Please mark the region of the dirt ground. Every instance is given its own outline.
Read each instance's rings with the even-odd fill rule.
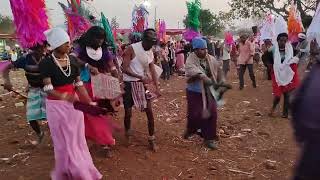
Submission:
[[[289,120],[278,118],[269,118],[267,115],[272,102],[271,82],[264,80],[262,70],[256,72],[258,85],[257,89],[252,89],[250,80],[246,77],[246,88],[242,91],[238,91],[238,82],[234,72],[230,73],[229,82],[235,87],[225,95],[227,103],[218,113],[218,119],[220,138],[218,151],[209,151],[203,147],[201,138],[195,137],[188,141],[181,138],[185,128],[186,120],[186,108],[185,81],[184,77],[173,77],[170,81],[162,82],[162,97],[154,102],[154,111],[156,119],[156,132],[159,149],[157,153],[150,152],[147,147],[147,128],[145,115],[137,111],[133,118],[134,135],[132,145],[127,147],[124,140],[124,133],[121,131],[115,134],[117,143],[113,150],[111,158],[105,158],[99,147],[89,143],[91,153],[96,166],[104,176],[104,179],[115,180],[175,180],[191,179],[198,180],[202,179],[215,180],[242,180],[251,179],[262,180],[266,179],[279,180],[286,180],[291,178],[298,153],[298,149],[293,138],[291,125]],[[30,143],[35,137],[25,120],[25,107],[16,107],[16,103],[23,102],[23,100],[0,89],[2,99],[0,103],[0,180],[45,180],[50,179],[50,172],[54,165],[53,147],[47,125],[42,126],[46,132],[46,137],[41,145],[35,146]],[[23,71],[16,71],[12,73],[17,89],[24,92],[25,80]],[[123,112],[119,112],[115,120],[122,127]],[[278,116],[282,115],[279,108]]]

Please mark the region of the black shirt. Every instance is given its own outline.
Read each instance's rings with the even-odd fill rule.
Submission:
[[[51,78],[51,82],[54,87],[67,85],[69,84],[73,84],[78,76],[80,76],[80,72],[79,67],[74,56],[69,56],[71,65],[71,75],[68,77],[66,77],[60,69],[55,63],[52,56],[47,56],[39,65],[40,72],[43,78]],[[64,70],[67,67],[63,67]]]
[[[262,60],[265,66],[269,65],[273,65],[274,63],[273,52],[272,51],[268,51],[264,53],[263,52],[262,59]]]
[[[41,75],[39,70],[39,66],[38,63],[35,58],[32,54],[27,54],[27,55],[20,58],[17,61],[13,62],[13,66],[17,68],[20,68],[25,70],[25,75],[27,79],[28,83],[31,87],[43,87],[43,83]]]

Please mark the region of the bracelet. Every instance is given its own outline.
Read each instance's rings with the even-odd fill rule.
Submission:
[[[45,85],[43,88],[44,91],[47,92],[54,90],[54,88],[52,84],[48,84],[50,85]]]
[[[77,87],[83,86],[84,85],[83,81],[78,81],[80,82],[76,82],[75,85]]]

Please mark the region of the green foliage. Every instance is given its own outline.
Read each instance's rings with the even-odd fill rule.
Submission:
[[[201,9],[200,11],[199,18],[200,25],[199,29],[202,34],[206,36],[215,36],[219,34],[224,28],[223,22],[222,22],[220,17],[217,15],[212,13],[210,10],[206,9],[205,10]],[[186,28],[187,26],[187,20],[186,16],[183,22],[185,26]]]
[[[6,16],[0,15],[0,33],[9,34],[15,33],[14,32],[14,27],[13,20],[8,16]]]
[[[229,4],[230,4],[231,10],[230,12],[234,18],[243,18],[260,17],[267,13],[268,12],[273,12],[278,14],[284,17],[285,18],[287,18],[288,14],[289,7],[291,0],[285,0],[281,1],[284,2],[280,4],[278,0],[231,0]],[[294,0],[294,1],[297,5],[297,9],[300,11],[302,20],[305,26],[307,26],[310,22],[311,14],[315,11],[316,7],[316,3],[320,0]]]

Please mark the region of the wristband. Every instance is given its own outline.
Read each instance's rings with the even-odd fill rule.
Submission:
[[[54,88],[52,84],[48,84],[50,85],[45,85],[43,88],[44,91],[47,92],[54,90]]]
[[[77,87],[83,86],[84,85],[83,81],[78,81],[80,82],[76,82],[75,85]]]

